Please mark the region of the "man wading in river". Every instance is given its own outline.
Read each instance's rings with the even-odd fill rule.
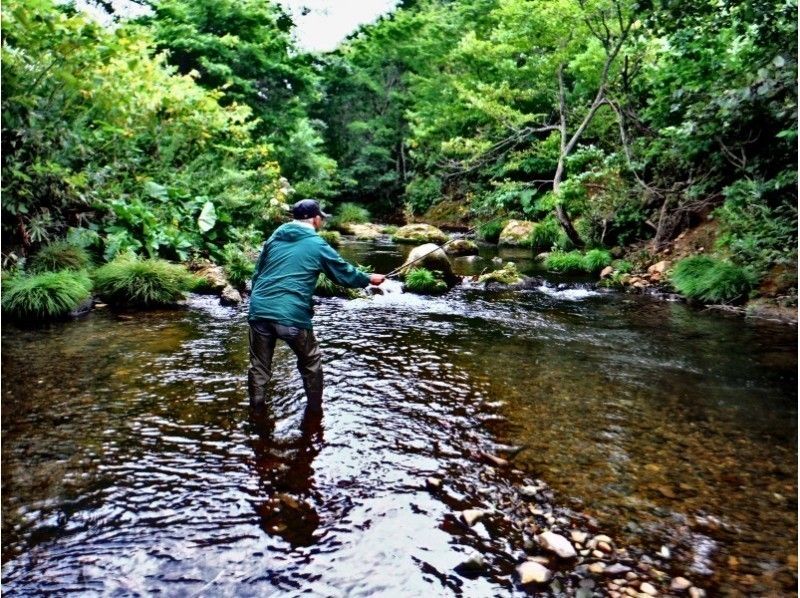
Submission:
[[[297,366],[302,376],[308,403],[307,410],[313,413],[320,413],[322,409],[323,378],[320,351],[312,330],[312,301],[318,275],[322,272],[340,286],[358,288],[381,284],[386,277],[379,274],[365,274],[347,262],[325,241],[317,233],[327,216],[313,199],[304,199],[293,205],[292,212],[294,221],[280,226],[269,238],[263,248],[253,277],[249,313],[250,368],[248,374],[248,387],[251,407],[258,410],[265,406],[266,387],[272,375],[271,365],[277,339],[285,341],[297,356]]]

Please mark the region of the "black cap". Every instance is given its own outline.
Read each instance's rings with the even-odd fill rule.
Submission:
[[[303,220],[312,218],[316,216],[320,216],[327,219],[330,216],[322,211],[317,201],[312,199],[304,199],[295,203],[292,208],[292,215],[295,220]]]

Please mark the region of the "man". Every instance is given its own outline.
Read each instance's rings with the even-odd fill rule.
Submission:
[[[302,376],[307,400],[307,410],[318,414],[322,408],[323,377],[319,347],[312,330],[313,294],[318,276],[322,272],[337,284],[353,288],[363,288],[369,284],[380,285],[386,277],[379,274],[365,274],[347,262],[325,241],[317,233],[327,216],[315,200],[305,199],[295,203],[292,209],[293,221],[282,225],[272,234],[263,247],[253,278],[249,312],[250,368],[248,374],[248,387],[251,407],[256,409],[264,407],[266,388],[272,374],[271,367],[274,349],[278,339],[285,341],[297,356],[297,366]]]

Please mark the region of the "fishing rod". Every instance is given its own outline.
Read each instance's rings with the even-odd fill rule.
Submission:
[[[395,277],[403,270],[409,267],[409,266],[422,260],[426,257],[442,249],[454,241],[461,239],[463,237],[454,237],[430,251],[415,259],[396,268],[384,276],[387,278]],[[501,215],[474,226],[463,233],[463,236],[468,236],[475,232],[479,229],[493,222],[508,217],[505,215]]]

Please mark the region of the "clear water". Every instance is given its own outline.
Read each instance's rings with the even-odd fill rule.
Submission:
[[[557,492],[556,501],[595,516],[601,528],[620,539],[656,552],[664,544],[672,551],[672,569],[715,591],[790,594],[796,589],[797,329],[703,313],[680,304],[597,291],[582,282],[549,279],[530,292],[488,292],[464,286],[439,299],[404,295],[391,283],[385,295],[352,301],[322,300],[314,324],[325,355],[326,407],[321,426],[302,426],[302,387],[289,350],[279,345],[275,362],[272,427],[255,427],[248,418],[245,373],[247,365],[246,308],[220,308],[212,298],[192,297],[186,310],[124,314],[98,310],[82,320],[33,331],[2,327],[2,510],[3,589],[10,595],[64,594],[225,596],[311,595],[508,595],[515,592],[507,570],[469,580],[454,571],[471,548],[447,523],[452,508],[425,490],[425,477],[438,474],[458,490],[461,481],[478,481],[477,450],[494,451],[497,443],[525,445],[514,465],[547,481]],[[353,243],[342,249],[346,256],[384,272],[398,264],[407,249],[387,243]],[[456,260],[458,270],[467,275],[491,266],[489,252],[480,261]],[[534,272],[533,263],[521,261],[522,270]]]

